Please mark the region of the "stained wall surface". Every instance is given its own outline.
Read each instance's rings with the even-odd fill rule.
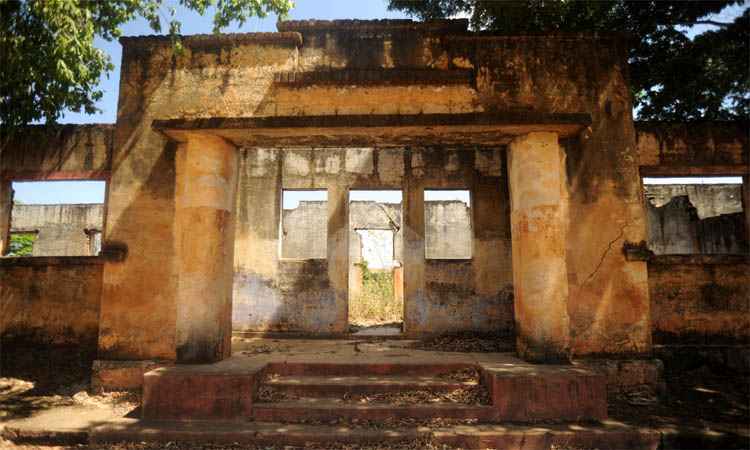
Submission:
[[[403,214],[404,207],[391,204],[384,205],[401,228],[396,235],[396,248],[401,247],[405,230],[418,236],[412,244],[421,248],[420,257],[403,260],[405,278],[416,284],[419,294],[406,299],[405,325],[407,333],[421,334],[455,330],[512,330],[513,323],[509,236],[505,182],[502,173],[502,149],[375,148],[242,149],[235,261],[233,328],[247,331],[298,331],[318,333],[344,333],[347,329],[347,321],[352,237],[356,228],[390,228],[387,218],[371,212],[374,205],[367,202],[349,202],[349,189],[401,189],[414,197],[412,208],[423,212],[422,189],[413,192],[405,179],[405,173],[418,173],[414,178],[427,188],[456,188],[473,190],[476,205],[474,221],[484,225],[476,228],[472,242],[478,255],[470,260],[433,262],[424,258],[424,222],[413,226]],[[328,202],[302,202],[295,211],[284,211],[286,227],[302,229],[306,227],[320,230],[319,217],[327,217],[327,258],[290,259],[279,258],[278,227],[280,192],[284,189],[328,189]],[[406,249],[396,251],[396,258],[406,258]],[[308,243],[307,253],[318,247],[318,243]],[[416,278],[415,272],[422,272],[424,277]]]
[[[5,343],[19,340],[33,344],[70,344],[90,347],[95,345],[98,337],[101,288],[102,261],[94,257],[41,257],[37,258],[0,258],[0,338]]]
[[[12,181],[64,180],[108,180],[110,171],[114,125],[110,124],[85,125],[31,126],[18,130],[0,143],[0,254],[4,254],[7,250],[13,201],[12,196]]]
[[[327,244],[327,203],[322,201],[301,201],[296,209],[284,209],[282,213],[282,221],[281,254],[282,258],[295,259],[325,259]]]
[[[92,231],[97,230],[101,232],[103,224],[103,204],[56,204],[54,205],[15,205],[12,210],[11,232],[18,232],[36,231],[37,235],[33,245],[32,256],[95,256]]]
[[[646,198],[649,227],[648,247],[657,254],[748,254],[748,239],[742,201],[742,186],[737,184],[731,185],[644,185]]]
[[[750,163],[748,124],[739,122],[709,122],[685,124],[681,123],[636,122],[638,159],[641,166],[657,166],[682,167],[687,169],[683,176],[705,174],[705,166],[736,165],[744,165]]]
[[[0,177],[4,180],[22,181],[52,179],[106,179],[109,171],[114,125],[110,124],[84,125],[30,126],[19,131],[2,145],[0,163]]]
[[[100,258],[83,256],[45,257],[0,259],[0,337],[5,345],[19,340],[32,345],[75,345],[91,348],[96,346],[98,336],[103,264]],[[11,186],[12,181],[108,179],[114,125],[63,125],[59,126],[31,126],[19,131],[1,144],[0,153],[0,232],[4,241],[10,228],[11,210],[15,210],[13,226],[39,229],[41,238],[48,224],[59,219],[69,222],[78,222],[80,237],[86,238],[82,228],[98,222],[100,228],[103,215],[102,205],[80,207],[76,205],[33,206],[29,205],[12,207]],[[84,242],[68,245],[49,235],[46,243],[36,247],[46,253],[68,252],[81,255]]]
[[[729,343],[750,343],[750,264],[746,256],[707,257],[695,255],[679,257],[660,257],[649,263],[649,283],[652,305],[654,342],[661,344],[685,344],[718,345]]]
[[[328,115],[390,115],[430,113],[458,114],[471,112],[540,113],[583,113],[591,116],[590,130],[579,139],[565,143],[571,218],[567,256],[570,293],[571,341],[575,354],[633,354],[650,349],[650,321],[646,264],[641,261],[627,261],[619,249],[625,241],[638,242],[646,238],[645,214],[637,173],[637,157],[627,77],[627,44],[622,37],[573,35],[507,37],[470,34],[465,20],[420,24],[408,22],[281,22],[278,33],[185,37],[183,54],[174,55],[169,38],[123,38],[123,60],[105,234],[110,244],[127,249],[126,259],[105,263],[99,349],[101,359],[174,358],[176,295],[174,208],[175,143],[151,127],[154,119],[182,119]],[[443,327],[436,316],[455,315],[455,304],[427,302],[432,269],[424,263],[424,213],[420,199],[425,187],[450,187],[452,177],[439,176],[441,186],[429,186],[432,160],[452,169],[465,153],[407,147],[403,164],[380,170],[393,157],[371,158],[367,147],[388,144],[383,134],[358,144],[366,148],[343,158],[334,151],[288,163],[257,141],[245,149],[238,208],[237,270],[243,280],[235,290],[237,300],[251,306],[245,313],[267,317],[280,311],[282,285],[273,285],[277,273],[305,273],[297,267],[288,272],[277,262],[278,191],[265,191],[264,186],[325,174],[342,171],[352,175],[377,167],[378,176],[395,188],[404,188],[404,259],[413,258],[414,273],[404,272],[405,297],[412,331]],[[327,264],[316,264],[316,276],[302,283],[317,301],[308,303],[313,312],[286,321],[322,331],[342,330],[345,324],[346,250],[346,216],[341,208],[329,206]],[[476,305],[490,305],[481,313],[485,317],[499,316],[498,292],[511,285],[510,270],[499,263],[472,269]],[[472,257],[482,261],[509,250],[507,228],[499,216],[474,217],[475,239]],[[481,212],[482,201],[502,207],[498,175],[475,178],[476,192],[487,192],[485,199],[475,198],[474,207]],[[253,227],[241,218],[259,204],[273,221]],[[260,289],[279,301],[266,307],[252,303],[246,289]],[[337,204],[345,189],[329,183],[329,205]],[[317,145],[302,134],[287,139],[295,145]],[[490,153],[476,158],[479,166],[495,157]],[[445,288],[448,293],[464,282],[457,280]],[[298,172],[294,177],[281,177],[282,170]]]
[[[746,241],[750,229],[749,196],[747,191],[750,150],[748,124],[739,122],[707,122],[687,124],[652,123],[636,123],[638,156],[642,175],[681,176],[743,176],[743,192],[739,193],[739,186],[646,186],[645,195],[666,211],[656,214],[672,216],[674,228],[670,235],[699,240],[689,245],[679,244],[682,250],[697,253],[732,252],[736,255],[697,254],[689,255],[663,255],[652,258],[648,264],[654,343],[661,344],[711,346],[744,344],[748,342],[750,295],[750,268],[748,264]],[[729,350],[734,359],[742,359],[745,353]],[[705,241],[719,241],[714,245],[702,245],[700,236]],[[715,238],[718,231],[725,239],[705,239],[706,235]],[[745,247],[737,247],[737,242],[745,239]],[[747,366],[747,360],[738,366]],[[655,214],[651,207],[649,214]]]

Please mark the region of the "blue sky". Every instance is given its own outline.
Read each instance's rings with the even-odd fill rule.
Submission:
[[[295,6],[289,14],[289,19],[365,19],[388,18],[407,18],[403,13],[395,11],[387,11],[387,0],[295,0]],[[102,182],[67,182],[58,181],[43,183],[14,183],[16,199],[29,204],[60,203],[100,203],[104,201],[104,187]],[[93,115],[71,112],[66,113],[61,119],[61,123],[115,123],[116,117],[121,52],[121,45],[116,41],[108,42],[98,37],[96,46],[109,54],[115,66],[114,70],[100,79],[100,86],[104,94],[97,105],[101,112]],[[182,34],[212,33],[212,10],[203,16],[179,6],[177,0],[165,0],[164,12],[171,6],[175,6],[182,25]],[[277,16],[270,16],[264,19],[255,18],[250,20],[241,27],[235,24],[222,31],[229,32],[255,32],[276,31]],[[123,25],[123,36],[154,34],[145,20],[139,19]],[[730,22],[744,10],[745,6],[735,6],[726,9],[711,18],[719,21]],[[710,28],[706,26],[697,26],[687,32],[691,37]],[[394,201],[393,197],[382,191],[378,194],[381,201]],[[450,194],[444,193],[430,194],[444,197]]]

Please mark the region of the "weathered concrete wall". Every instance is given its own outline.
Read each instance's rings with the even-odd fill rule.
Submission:
[[[640,166],[673,166],[693,169],[679,175],[700,175],[702,170],[705,175],[705,166],[718,165],[744,165],[750,163],[750,135],[747,123],[733,122],[709,122],[685,124],[681,123],[635,122],[638,158]]]
[[[459,201],[426,201],[425,206],[425,258],[430,259],[471,259],[472,243],[472,229],[469,205]]]
[[[683,185],[644,185],[644,191],[647,201],[656,207],[660,207],[667,203],[673,198],[679,196],[687,196],[692,206],[696,208],[698,216],[701,219],[726,214],[739,213],[743,211],[741,185],[737,184]]]
[[[30,231],[38,231],[37,237],[33,245],[32,256],[94,256],[89,230],[102,230],[104,204],[59,204],[57,205],[14,205],[12,213],[11,231],[17,232]]]
[[[417,295],[405,296],[407,332],[416,334],[455,330],[512,330],[512,306],[509,232],[507,213],[507,189],[502,174],[502,150],[469,149],[415,149],[389,148],[244,150],[240,173],[240,209],[235,259],[234,328],[240,330],[268,330],[342,333],[347,329],[347,306],[354,230],[358,228],[389,228],[388,218],[371,211],[373,204],[349,201],[346,194],[334,203],[331,188],[345,192],[351,189],[404,189],[404,174],[410,171],[427,187],[471,189],[481,209],[473,210],[482,227],[476,227],[473,242],[474,259],[463,261],[443,261],[437,265],[424,258],[404,262],[405,279],[421,269],[425,274]],[[328,253],[344,245],[338,261],[311,259],[297,261],[278,259],[278,213],[269,210],[273,205],[280,206],[280,189],[330,189],[326,210],[346,218],[342,233],[332,230],[328,221]],[[288,225],[292,216],[309,221],[309,213],[319,218],[323,213],[323,204],[315,202],[301,202],[294,216],[286,211]],[[399,205],[384,205],[398,224],[403,222]],[[395,235],[396,259],[406,257],[407,249],[402,250],[400,232]],[[344,271],[344,281],[334,281],[330,276],[332,264]],[[411,227],[420,234],[417,244],[424,248],[425,227]],[[417,208],[425,209],[420,190]],[[260,257],[255,253],[258,248],[265,248]],[[324,227],[313,221],[315,230]],[[451,278],[457,269],[461,276]],[[259,202],[258,198],[268,199],[268,203]],[[409,226],[402,223],[400,231]]]
[[[672,198],[669,202],[659,207],[648,204],[649,235],[648,247],[656,254],[748,254],[748,240],[746,234],[744,213],[740,212],[722,214],[700,218],[698,211],[686,195],[681,195]],[[735,188],[739,192],[739,185]]]
[[[321,201],[314,202],[310,201],[299,202],[299,207],[292,209],[284,209],[282,215],[282,233],[281,246],[282,258],[313,259],[325,259],[327,247],[327,202]]]
[[[425,254],[427,259],[471,259],[472,235],[470,209],[466,203],[459,201],[426,201],[425,206],[426,221],[425,240]],[[283,219],[282,258],[325,258],[325,202],[302,201],[297,208],[283,211]],[[358,262],[361,257],[361,241],[355,230],[363,229],[394,230],[394,252],[396,260],[401,260],[402,249],[400,228],[401,224],[401,204],[380,203],[367,201],[355,201],[350,203],[350,258]]]
[[[89,179],[108,180],[110,171],[114,126],[106,124],[87,125],[31,126],[22,129],[6,140],[6,135],[0,142],[0,254],[5,254],[7,249],[12,207],[12,193],[11,182],[16,181],[59,180],[85,180]]]
[[[661,344],[688,344],[719,345],[729,343],[750,343],[750,263],[746,256],[693,256],[658,256],[649,262],[649,288],[651,294],[654,342]]]
[[[7,141],[0,142],[0,178],[4,180],[27,181],[50,179],[107,179],[110,168],[114,125],[108,124],[84,125],[30,126],[18,132]]]
[[[113,359],[174,358],[175,277],[174,244],[174,144],[149,127],[154,119],[359,114],[452,113],[490,111],[576,112],[592,115],[591,132],[580,142],[566,143],[568,179],[571,193],[571,231],[567,249],[573,350],[580,354],[646,352],[650,344],[649,307],[645,262],[629,262],[616,249],[626,240],[636,243],[646,238],[645,216],[637,174],[637,160],[627,80],[627,43],[618,37],[569,35],[504,37],[466,34],[466,21],[424,25],[399,22],[353,23],[304,23],[280,24],[281,33],[192,37],[183,39],[184,53],[174,56],[169,38],[123,38],[123,63],[105,236],[112,243],[128,249],[123,262],[107,262],[104,271],[100,357]],[[448,167],[464,153],[445,150],[407,149],[403,175],[398,168],[378,172],[394,188],[404,188],[404,248],[413,271],[404,273],[405,297],[415,299],[406,330],[429,330],[431,315],[418,309],[425,305],[424,222],[422,190],[436,187],[424,175],[433,159]],[[339,305],[346,291],[347,240],[331,241],[332,236],[348,233],[342,209],[329,206],[328,272],[337,303],[334,330],[345,327],[345,309]],[[298,168],[316,174],[341,167],[354,177],[363,168],[385,165],[392,156],[374,160],[366,149],[346,159],[327,151]],[[475,217],[474,259],[510,251],[502,220]],[[510,284],[510,269],[499,262],[475,270],[475,290],[479,296],[497,301],[499,291]],[[239,225],[237,261],[250,261],[267,254],[266,228]],[[502,188],[499,175],[474,181],[493,193],[483,200],[475,198],[475,212]],[[340,82],[350,69],[377,69],[367,83]],[[328,78],[319,71],[301,83],[288,83],[292,74],[320,68],[332,69]],[[273,258],[250,266],[256,274],[278,270]],[[264,203],[268,197],[247,195],[241,203]],[[334,192],[341,184],[329,185],[329,204]],[[266,286],[268,281],[251,280],[247,283]],[[399,69],[401,76],[378,71]],[[404,174],[408,180],[394,185]],[[258,236],[263,244],[247,239]]]
[[[4,341],[21,340],[28,343],[45,344],[69,344],[85,346],[95,345],[98,334],[102,267],[100,259],[92,257],[46,257],[42,258],[0,258],[0,338]]]
[[[638,154],[641,176],[708,176],[743,175],[743,193],[739,196],[738,187],[708,186],[671,187],[667,186],[645,186],[645,197],[653,197],[656,204],[667,201],[661,212],[649,207],[650,244],[658,254],[661,245],[652,243],[653,236],[663,232],[674,240],[662,242],[661,250],[670,252],[683,251],[707,253],[714,251],[748,252],[737,241],[747,240],[750,229],[750,198],[747,173],[750,162],[750,131],[747,123],[709,122],[685,124],[653,123],[636,123]],[[705,364],[746,371],[749,367],[748,350],[750,266],[746,257],[739,255],[663,255],[651,259],[648,264],[654,344],[659,344],[657,356],[672,366],[692,368]],[[672,217],[671,225],[665,219],[663,229],[653,230],[657,221]],[[673,246],[677,230],[681,231],[681,246]],[[689,248],[683,243],[692,239]]]

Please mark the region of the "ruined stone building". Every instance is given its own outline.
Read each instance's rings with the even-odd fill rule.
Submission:
[[[12,215],[9,232],[11,237],[15,233],[33,235],[32,256],[97,256],[101,246],[101,229],[103,222],[103,204],[56,204],[54,205],[15,205],[12,209]]]
[[[0,238],[5,249],[15,228],[39,230],[40,247],[45,225],[21,223],[24,211],[12,206],[12,181],[102,180],[107,182],[106,203],[86,213],[70,241],[66,255],[0,259],[3,339],[25,338],[58,343],[83,343],[97,347],[98,384],[113,386],[139,386],[145,369],[159,363],[212,363],[230,357],[232,330],[343,337],[348,331],[347,305],[358,229],[393,230],[394,257],[403,272],[403,334],[416,337],[451,331],[488,331],[515,335],[517,354],[526,361],[546,363],[582,359],[629,362],[640,370],[637,382],[612,369],[613,383],[645,383],[654,378],[654,347],[676,342],[703,343],[714,340],[747,346],[750,324],[750,266],[747,253],[749,152],[747,123],[666,124],[633,122],[625,40],[617,35],[499,36],[469,32],[466,21],[292,21],[278,23],[279,32],[185,36],[183,53],[175,54],[169,38],[157,36],[121,37],[123,52],[116,124],[28,128],[3,147],[0,162]],[[711,210],[732,234],[725,244],[674,244],[648,236],[654,220],[685,194],[699,213],[667,226],[684,231],[686,241],[704,235],[703,203],[692,192],[651,195],[662,200],[646,203],[642,176],[743,176],[732,211]],[[357,213],[364,205],[349,202],[350,190],[400,190],[403,200],[388,213],[395,227],[373,212]],[[469,190],[471,205],[446,203],[426,209],[425,192],[432,190]],[[291,210],[281,207],[285,191],[325,191],[325,198]],[[86,253],[88,218],[103,214],[101,254]]]

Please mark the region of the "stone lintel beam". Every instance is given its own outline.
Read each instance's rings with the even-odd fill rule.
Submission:
[[[176,157],[175,261],[175,272],[178,277],[176,315],[176,354],[178,363],[211,363],[228,357],[231,353],[231,322],[235,208],[238,171],[238,153],[233,145],[216,136],[195,134],[179,146]]]
[[[219,136],[232,142],[238,146],[334,146],[382,144],[387,145],[406,145],[418,142],[422,144],[431,143],[444,145],[457,144],[508,144],[514,137],[538,131],[554,132],[561,138],[575,137],[591,123],[590,114],[566,113],[524,113],[494,113],[430,114],[290,116],[226,118],[157,120],[152,123],[153,128],[162,132],[174,140],[183,141],[189,133],[199,132]]]
[[[569,361],[570,330],[568,311],[568,287],[566,257],[568,210],[568,197],[565,175],[564,150],[559,146],[557,134],[550,132],[534,132],[514,139],[510,144],[508,154],[508,170],[511,198],[512,261],[513,269],[515,318],[517,339],[517,349],[520,356],[528,361],[542,363],[556,363]]]

